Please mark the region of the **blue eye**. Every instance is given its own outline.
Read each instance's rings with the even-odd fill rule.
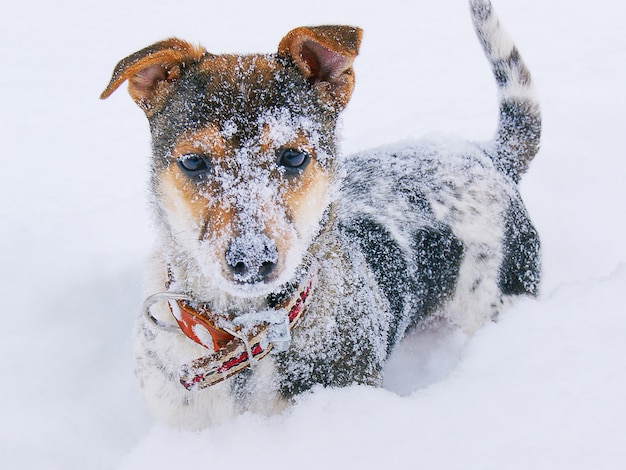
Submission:
[[[306,152],[297,149],[287,148],[285,149],[280,149],[277,153],[278,161],[279,165],[283,167],[288,171],[299,171],[304,169],[310,160],[310,155]]]
[[[183,171],[189,175],[197,175],[209,168],[209,164],[207,162],[207,158],[204,156],[196,154],[186,154],[178,158],[178,163],[180,167]]]

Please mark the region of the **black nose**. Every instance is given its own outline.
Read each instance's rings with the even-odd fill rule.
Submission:
[[[267,281],[271,276],[275,269],[278,258],[278,252],[275,244],[268,236],[261,234],[253,234],[236,237],[231,241],[225,255],[226,263],[230,270],[235,281],[243,283],[254,283]]]

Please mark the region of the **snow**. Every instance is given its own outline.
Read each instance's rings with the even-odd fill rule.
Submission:
[[[497,116],[494,82],[471,27],[467,4],[456,1],[376,2],[320,0],[307,9],[282,0],[226,2],[174,1],[44,2],[35,0],[2,4],[3,73],[0,77],[0,116],[3,132],[3,169],[0,173],[0,193],[3,326],[0,330],[0,417],[0,467],[4,469],[143,468],[218,468],[233,464],[261,468],[451,468],[616,469],[626,467],[626,329],[626,140],[622,137],[626,111],[626,37],[623,33],[626,6],[616,0],[589,2],[495,0],[494,7],[528,63],[541,98],[544,121],[543,148],[522,182],[523,197],[543,240],[544,276],[541,298],[522,302],[472,337],[415,335],[389,366],[386,389],[355,387],[338,390],[315,390],[281,415],[268,418],[250,414],[196,434],[167,429],[149,417],[135,387],[132,371],[131,328],[141,305],[141,274],[152,240],[146,198],[149,134],[144,115],[121,89],[104,103],[97,99],[119,58],[172,34],[204,45],[213,52],[271,52],[289,29],[308,24],[345,23],[362,26],[366,33],[356,65],[357,87],[343,121],[343,152],[348,153],[441,130],[480,140],[494,133]]]

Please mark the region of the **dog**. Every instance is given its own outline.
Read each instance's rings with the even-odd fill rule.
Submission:
[[[411,330],[439,324],[471,334],[520,296],[537,296],[540,277],[540,242],[516,186],[539,148],[541,119],[529,72],[487,0],[470,0],[471,15],[477,34],[493,70],[499,92],[499,124],[494,139],[488,143],[430,140],[342,157],[337,152],[336,129],[339,117],[349,101],[355,84],[353,62],[359,51],[362,30],[348,26],[299,27],[282,38],[276,54],[216,55],[175,37],[146,47],[119,62],[101,98],[106,98],[127,80],[130,96],[147,116],[152,136],[151,203],[157,235],[156,248],[147,266],[146,301],[135,330],[136,377],[148,406],[158,418],[176,428],[201,429],[243,412],[274,413],[284,409],[296,396],[316,386],[381,385],[383,365],[396,344]]]

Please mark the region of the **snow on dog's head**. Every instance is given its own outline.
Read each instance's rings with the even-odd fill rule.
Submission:
[[[294,29],[280,41],[278,53],[269,55],[214,55],[178,39],[162,41],[131,55],[119,63],[102,97],[106,98],[125,80],[129,80],[129,93],[148,116],[153,140],[152,188],[157,220],[166,253],[174,265],[185,270],[185,275],[198,294],[215,289],[242,297],[264,295],[293,278],[320,226],[331,200],[333,183],[336,179],[335,132],[338,116],[349,100],[354,86],[352,63],[358,52],[362,31],[345,25]]]
[[[319,128],[312,121],[294,116],[284,109],[259,116],[254,125],[255,131],[251,132],[252,123],[240,133],[238,124],[232,120],[223,130],[211,123],[204,128],[184,133],[176,142],[169,156],[169,162],[154,171],[153,186],[157,205],[167,224],[167,233],[174,240],[178,253],[193,259],[203,275],[212,285],[237,295],[258,295],[272,290],[293,277],[319,227],[330,201],[334,168],[331,157],[324,148],[319,146]]]

